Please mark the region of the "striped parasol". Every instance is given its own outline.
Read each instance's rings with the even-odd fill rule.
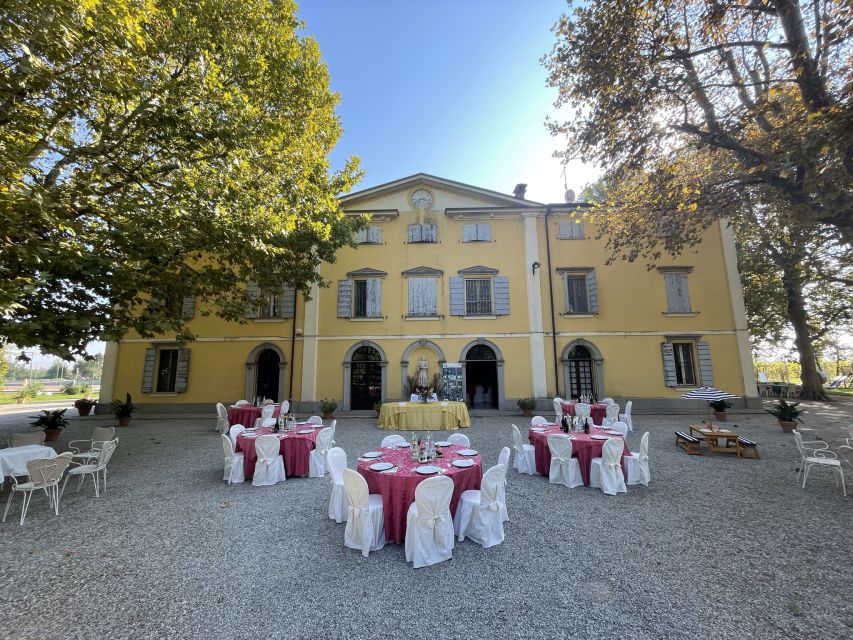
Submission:
[[[682,395],[681,398],[686,399],[695,399],[706,400],[708,403],[708,416],[707,423],[710,428],[711,422],[711,411],[710,402],[728,399],[737,397],[736,395],[722,391],[710,386],[702,386]]]

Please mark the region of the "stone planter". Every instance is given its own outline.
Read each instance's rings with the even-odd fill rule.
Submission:
[[[785,433],[790,433],[796,429],[797,423],[796,421],[788,421],[778,420],[779,425]]]

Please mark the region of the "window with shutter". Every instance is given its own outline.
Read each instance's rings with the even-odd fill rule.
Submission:
[[[558,233],[558,239],[564,240],[585,239],[583,222],[566,221],[559,222]]]
[[[566,314],[590,314],[587,286],[587,280],[586,275],[566,274],[565,279],[566,309]]]
[[[465,315],[471,316],[480,315],[493,315],[492,294],[492,278],[465,278]]]
[[[368,229],[362,229],[354,233],[353,239],[356,244],[363,244],[367,242]]]
[[[686,272],[673,271],[671,272],[664,272],[664,277],[667,300],[667,313],[690,313],[691,309]]]
[[[157,358],[156,381],[156,390],[158,393],[167,392],[174,392],[176,383],[179,349],[165,348],[158,350]]]
[[[463,242],[491,242],[491,226],[489,223],[463,224]]]
[[[174,391],[177,393],[181,393],[186,392],[188,384],[190,356],[190,348],[182,348],[178,350],[177,365],[175,375],[175,380]]]
[[[252,281],[246,284],[246,296],[245,317],[251,319],[258,317],[259,303],[259,292],[258,285]]]
[[[460,276],[452,276],[449,281],[450,303],[450,316],[465,316],[465,289],[464,278]]]
[[[433,317],[437,315],[437,278],[431,277],[427,278],[413,277],[408,277],[408,317]]]
[[[710,348],[708,343],[703,341],[697,341],[696,346],[701,384],[708,386],[713,386],[714,381],[713,376],[713,372],[710,353]]]
[[[413,224],[408,226],[408,243],[433,243],[437,242],[437,232],[436,225],[432,224]]]
[[[352,314],[352,303],[353,281],[349,279],[338,281],[338,294],[337,317],[342,318],[349,318]]]
[[[382,316],[381,309],[381,279],[375,278],[371,278],[366,281],[366,317],[373,318],[378,318]]]
[[[154,389],[154,378],[156,363],[156,349],[152,348],[147,348],[145,354],[143,367],[142,382],[141,389],[142,393],[151,393]]]
[[[694,342],[673,342],[672,345],[675,370],[675,380],[677,386],[696,386],[696,374],[694,350]]]
[[[368,317],[367,312],[367,280],[355,280],[353,283],[353,304],[351,317],[358,318],[363,318]]]
[[[194,317],[195,309],[195,296],[184,296],[182,303],[182,319],[191,319]]]
[[[366,231],[366,238],[365,243],[370,244],[382,244],[382,228],[375,226],[370,226]]]

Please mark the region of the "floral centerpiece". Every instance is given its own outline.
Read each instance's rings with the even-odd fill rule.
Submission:
[[[434,387],[419,387],[418,392],[419,398],[421,403],[427,403],[432,397],[434,393]]]

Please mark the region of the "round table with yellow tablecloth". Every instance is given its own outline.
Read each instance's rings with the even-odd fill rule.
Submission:
[[[425,403],[415,402],[390,402],[382,404],[378,420],[378,427],[385,429],[410,430],[456,430],[461,427],[470,427],[470,419],[465,402],[442,401]]]

